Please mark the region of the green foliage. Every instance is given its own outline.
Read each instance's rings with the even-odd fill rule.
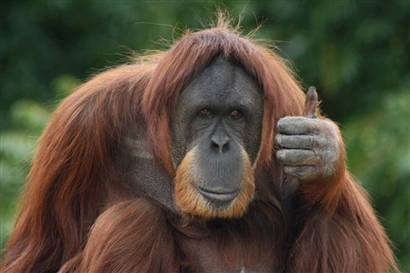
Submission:
[[[383,213],[382,217],[383,223],[396,247],[398,256],[402,258],[402,267],[410,270],[410,261],[408,257],[410,250],[410,200],[410,140],[409,136],[410,128],[410,94],[409,89],[405,89],[393,96],[385,96],[383,103],[377,110],[353,121],[348,123],[344,131],[347,142],[350,165],[353,173],[358,176],[373,198],[377,210]]]
[[[36,102],[30,101],[17,101],[11,108],[10,120],[12,125],[10,129],[6,130],[0,131],[0,200],[1,204],[0,211],[0,244],[3,245],[7,235],[11,230],[14,220],[17,198],[29,168],[29,161],[33,154],[38,136],[48,119],[49,113]]]
[[[34,154],[37,140],[46,125],[53,107],[45,107],[38,102],[26,100],[17,100],[10,108],[10,112],[9,117],[10,125],[8,129],[0,131],[0,224],[0,246],[3,246],[13,226],[15,219],[16,209],[18,201],[18,196],[22,191],[22,186],[30,166],[30,160]],[[69,94],[78,84],[78,80],[71,76],[63,75],[54,81],[54,86],[57,97],[63,97]]]
[[[410,62],[408,50],[410,46],[410,29],[407,22],[410,17],[410,0],[380,1],[286,1],[282,0],[268,1],[122,1],[93,0],[49,1],[39,0],[17,1],[6,0],[0,3],[0,249],[14,222],[17,201],[39,136],[57,102],[69,94],[80,82],[109,66],[128,61],[134,50],[141,52],[147,49],[163,49],[187,27],[195,29],[208,25],[210,16],[219,7],[227,9],[235,16],[240,15],[242,28],[246,33],[262,23],[262,27],[255,38],[275,40],[270,46],[277,48],[280,54],[289,59],[305,85],[317,85],[325,114],[341,124],[347,143],[350,168],[369,191],[383,223],[391,237],[404,272],[410,272]]]

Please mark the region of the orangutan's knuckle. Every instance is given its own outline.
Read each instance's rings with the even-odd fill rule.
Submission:
[[[284,168],[283,169],[286,174],[288,174],[292,173],[293,169],[292,167],[288,166],[284,166]]]
[[[293,117],[289,116],[285,116],[285,117],[280,118],[277,124],[279,125],[277,126],[283,126],[287,125],[293,121]]]
[[[285,159],[286,155],[286,151],[284,150],[278,150],[276,153],[277,159],[281,161],[283,161]]]
[[[296,171],[298,176],[302,178],[306,178],[309,173],[309,169],[306,167],[298,167]]]
[[[323,136],[319,136],[321,135],[314,137],[314,145],[317,147],[324,147],[328,145],[329,144],[329,140]]]
[[[275,140],[277,144],[281,145],[283,141],[283,136],[281,134],[277,134],[275,137]]]
[[[320,140],[320,136],[314,135],[310,135],[307,137],[306,144],[307,146],[313,148],[320,146],[319,144]]]

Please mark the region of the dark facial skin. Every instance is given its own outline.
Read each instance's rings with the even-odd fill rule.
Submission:
[[[195,186],[199,193],[217,206],[223,206],[236,197],[239,192],[243,175],[243,157],[248,156],[252,164],[256,159],[260,144],[262,117],[263,119],[263,101],[262,94],[253,78],[246,73],[240,66],[227,61],[219,57],[203,70],[182,92],[179,98],[171,121],[173,140],[173,159],[177,167],[189,151],[194,150],[194,168],[193,173]]]

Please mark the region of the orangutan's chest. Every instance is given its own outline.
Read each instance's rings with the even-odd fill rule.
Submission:
[[[252,253],[246,253],[247,249],[247,245],[243,245],[241,249],[236,248],[232,249],[227,249],[224,251],[213,242],[192,240],[184,245],[184,255],[189,265],[189,270],[186,272],[193,273],[270,273],[275,272],[277,268],[274,263],[274,256],[271,260],[269,257],[253,257],[251,263],[249,263],[249,256],[252,256]]]

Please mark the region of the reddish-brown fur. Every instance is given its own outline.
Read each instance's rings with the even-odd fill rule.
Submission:
[[[275,200],[282,185],[281,180],[282,175],[274,157],[273,139],[276,121],[285,115],[303,115],[304,93],[282,60],[268,49],[240,36],[221,21],[215,28],[184,35],[170,50],[146,59],[142,58],[134,64],[115,68],[96,76],[63,101],[54,114],[41,139],[28,179],[19,216],[14,230],[9,240],[1,269],[1,273],[68,272],[124,273],[133,272],[178,272],[183,268],[195,268],[196,257],[189,249],[189,241],[214,242],[215,252],[224,254],[220,262],[232,268],[240,257],[249,267],[262,260],[277,264],[279,272],[300,273],[383,273],[397,269],[389,242],[362,189],[348,174],[342,153],[337,174],[325,181],[314,181],[302,185],[297,193],[301,204],[297,209],[299,228],[293,235],[294,240],[289,247],[285,240],[289,238],[285,221]],[[192,226],[170,213],[155,201],[143,199],[128,201],[130,197],[122,186],[125,182],[114,158],[124,133],[128,126],[144,117],[148,127],[152,149],[155,156],[173,176],[175,171],[170,154],[170,134],[169,123],[179,92],[191,78],[219,54],[238,62],[256,79],[264,93],[264,112],[261,147],[257,160],[257,170],[269,170],[272,175],[272,183],[269,188],[259,189],[260,201],[251,204],[242,219],[223,222],[215,229],[204,223]]]

